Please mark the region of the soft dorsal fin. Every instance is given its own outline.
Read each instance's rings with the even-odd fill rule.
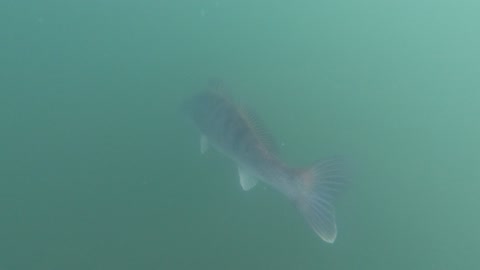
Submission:
[[[261,118],[259,118],[257,114],[251,110],[243,107],[240,110],[242,115],[249,126],[255,134],[260,142],[266,147],[266,149],[273,153],[276,153],[278,149],[277,145],[274,140],[273,137],[266,127]]]

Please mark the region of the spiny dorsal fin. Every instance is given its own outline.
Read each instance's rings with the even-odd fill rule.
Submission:
[[[217,93],[222,93],[226,92],[227,88],[225,83],[222,79],[216,78],[210,78],[207,83],[207,90],[210,91]]]
[[[261,119],[257,115],[257,114],[250,109],[248,109],[244,106],[238,105],[234,100],[228,88],[225,84],[224,81],[218,78],[210,78],[207,85],[207,90],[217,95],[237,108],[239,112],[250,127],[257,137],[260,143],[270,152],[276,154],[278,149],[277,145]]]
[[[229,88],[222,79],[216,78],[210,78],[207,83],[206,90],[208,92],[220,98],[229,103],[234,104],[236,104],[235,103]]]
[[[251,110],[243,107],[239,109],[248,124],[255,134],[260,142],[265,146],[267,150],[273,153],[277,153],[278,148],[271,134],[266,127],[261,118],[259,118],[257,114]]]

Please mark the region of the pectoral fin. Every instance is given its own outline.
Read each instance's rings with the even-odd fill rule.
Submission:
[[[208,144],[207,137],[204,135],[203,134],[200,138],[200,150],[201,154],[204,154],[208,149]]]
[[[245,171],[240,168],[238,168],[239,175],[241,187],[242,186],[243,191],[247,191],[254,187],[258,182],[259,181],[255,178],[245,173]]]

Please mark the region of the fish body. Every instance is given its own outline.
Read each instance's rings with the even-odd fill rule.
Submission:
[[[339,170],[339,163],[335,160],[327,160],[318,162],[307,168],[301,169],[291,168],[279,159],[270,135],[260,123],[258,117],[233,101],[231,97],[220,91],[210,90],[198,94],[187,100],[184,106],[187,113],[197,127],[201,134],[201,151],[205,152],[208,146],[212,146],[235,162],[237,166],[241,185],[244,190],[248,190],[254,187],[259,180],[274,188],[292,201],[316,233],[326,242],[334,243],[337,233],[333,204],[333,200],[343,182],[344,177]]]

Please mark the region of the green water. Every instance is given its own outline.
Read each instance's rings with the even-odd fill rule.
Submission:
[[[343,1],[183,1],[149,0],[25,1],[1,0],[0,5],[0,270],[114,269],[477,269],[480,244],[480,130],[478,118],[480,114],[480,2],[471,0]],[[261,185],[246,193],[241,190],[233,164],[213,151],[200,156],[197,132],[177,110],[181,100],[202,88],[210,77],[223,78],[238,99],[256,108],[282,146],[281,156],[296,167],[337,153],[348,158],[354,171],[349,189],[337,201],[338,240],[332,245],[322,242],[307,226],[291,204],[280,195]]]

